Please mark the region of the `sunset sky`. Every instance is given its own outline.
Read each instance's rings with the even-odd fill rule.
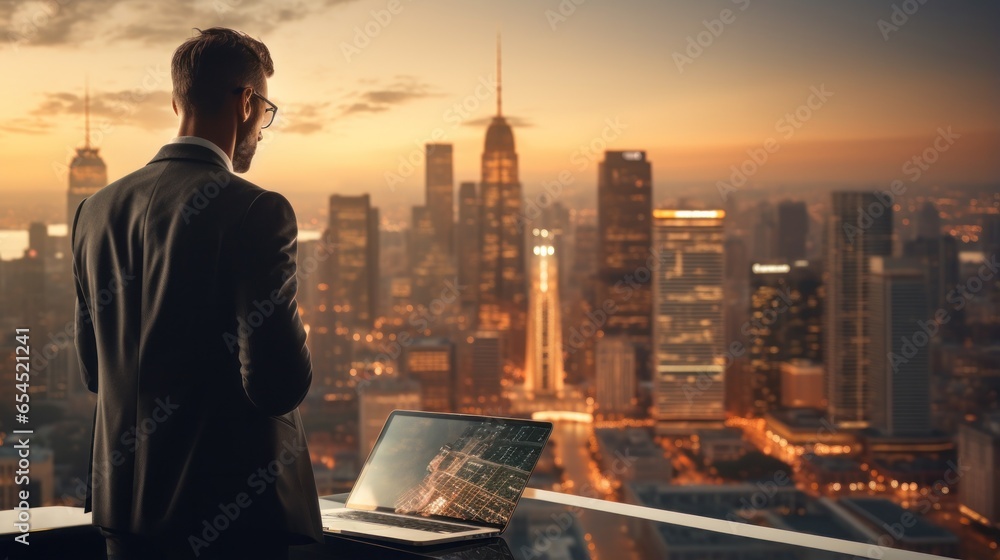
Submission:
[[[267,96],[279,106],[279,122],[268,131],[247,178],[271,190],[373,195],[375,204],[422,201],[423,165],[409,174],[399,163],[431,139],[455,144],[455,181],[476,180],[486,125],[494,112],[495,37],[502,32],[504,113],[514,124],[525,192],[530,195],[565,169],[573,174],[573,189],[593,189],[597,161],[588,147],[647,150],[660,197],[672,186],[713,185],[772,137],[780,147],[751,179],[757,187],[797,184],[878,185],[901,176],[902,163],[931,146],[941,127],[961,136],[921,179],[926,181],[988,183],[1000,178],[1000,9],[995,1],[849,1],[735,0],[668,2],[661,0],[399,0],[335,0],[274,4],[256,0],[199,0],[176,2],[98,0],[0,1],[0,201],[23,190],[65,192],[64,166],[83,139],[83,85],[89,76],[94,144],[99,145],[113,180],[145,164],[176,131],[177,119],[170,109],[169,57],[194,27],[232,26],[265,41],[277,67]],[[808,117],[794,129],[784,116],[797,110]],[[404,181],[390,188],[385,173],[398,172]],[[812,91],[832,92],[821,102]],[[701,53],[690,46],[701,39]]]

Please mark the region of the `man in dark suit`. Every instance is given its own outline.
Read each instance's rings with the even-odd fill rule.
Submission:
[[[278,109],[266,97],[273,64],[265,44],[232,30],[213,27],[182,43],[172,57],[173,107],[181,119],[179,136],[164,146],[147,165],[100,190],[78,206],[71,229],[77,297],[76,341],[84,383],[97,397],[86,507],[107,538],[109,558],[288,558],[288,545],[322,540],[318,498],[298,405],[305,398],[312,379],[311,358],[296,301],[297,224],[292,207],[282,195],[263,189],[233,174],[248,171],[257,143]]]

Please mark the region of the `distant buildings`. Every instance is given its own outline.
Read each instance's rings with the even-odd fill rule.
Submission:
[[[825,256],[826,293],[824,350],[828,373],[828,393],[830,418],[841,427],[867,427],[870,390],[869,384],[870,304],[868,276],[870,257],[892,255],[893,206],[873,193],[837,191],[832,194],[832,209],[827,221]]]
[[[652,236],[652,176],[651,165],[643,151],[607,151],[598,169],[597,283],[596,297],[593,308],[600,311],[608,301],[615,304],[615,312],[608,315],[603,324],[597,326],[607,335],[625,335],[636,345],[636,362],[640,380],[651,380],[650,370],[652,298],[650,275]]]
[[[961,478],[959,487],[961,512],[976,522],[1000,530],[1000,415],[995,413],[986,417],[977,425],[964,424],[959,427],[958,439],[959,467],[967,470]]]
[[[724,210],[656,210],[653,214],[654,224],[652,253],[656,256],[652,277],[653,300],[654,416],[662,429],[671,424],[679,427],[709,422],[720,423],[724,420],[725,371],[724,360],[726,345],[723,335],[723,279],[724,275],[723,242]]]
[[[322,307],[326,320],[321,324],[336,329],[343,329],[343,335],[351,328],[371,328],[378,313],[379,258],[378,209],[371,206],[369,194],[355,196],[331,195],[329,202],[329,223],[323,237],[328,246],[329,258],[325,260],[321,291]]]
[[[16,472],[25,470],[18,465],[22,458],[19,454],[19,450],[12,447],[16,443],[15,439],[10,445],[4,445],[0,450],[0,510],[13,510],[21,501],[20,492],[25,489],[29,494],[27,502],[30,507],[38,507],[56,505],[53,501],[54,495],[54,473],[53,450],[42,447],[36,447],[37,443],[30,446],[30,483],[26,485],[21,485],[14,483],[20,478]]]
[[[938,328],[927,312],[928,290],[925,271],[918,260],[901,258],[872,257],[869,267],[870,273],[869,301],[870,311],[868,331],[870,338],[868,349],[869,393],[869,419],[872,427],[889,436],[916,436],[927,435],[931,432],[930,405],[930,343]],[[927,325],[933,325],[931,332],[927,331]]]
[[[596,346],[596,384],[595,399],[598,413],[605,415],[624,415],[635,411],[637,383],[636,376],[636,354],[634,344],[626,336],[605,336],[598,339]]]
[[[654,442],[648,430],[635,428],[600,428],[594,430],[598,449],[598,459],[602,473],[610,479],[616,487],[632,482],[646,483],[659,482],[669,483],[673,476],[673,465],[664,455],[663,448]]]

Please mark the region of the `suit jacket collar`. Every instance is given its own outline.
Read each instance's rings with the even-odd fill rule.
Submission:
[[[185,143],[169,143],[164,145],[149,163],[153,163],[161,160],[178,159],[199,161],[216,165],[228,171],[229,168],[223,158],[209,148],[195,144]]]

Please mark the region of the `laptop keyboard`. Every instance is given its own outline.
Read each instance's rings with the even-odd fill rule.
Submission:
[[[334,518],[366,522],[381,525],[439,533],[455,533],[473,530],[472,528],[426,520],[386,515],[371,512],[354,510],[340,510],[332,514]]]

